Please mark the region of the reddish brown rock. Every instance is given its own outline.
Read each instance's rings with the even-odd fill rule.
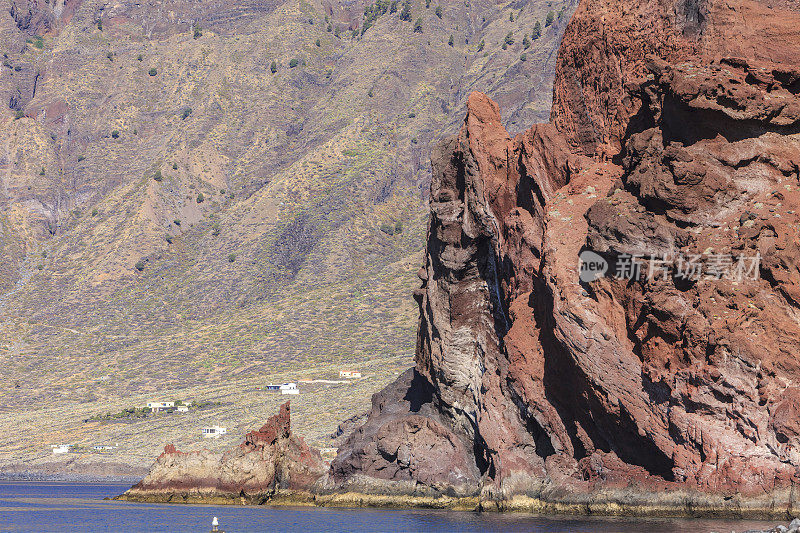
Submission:
[[[610,501],[631,507],[696,512],[698,507],[723,512],[792,512],[800,467],[798,417],[800,262],[798,226],[800,171],[800,15],[796,2],[629,0],[582,1],[565,33],[559,56],[551,121],[512,138],[501,125],[497,105],[480,93],[470,95],[466,120],[458,136],[444,140],[432,155],[431,215],[422,288],[415,293],[421,313],[414,379],[406,376],[375,398],[368,422],[347,441],[332,467],[329,489],[402,490],[430,494],[478,494],[497,501],[524,494],[552,502]],[[685,279],[674,275],[679,257],[696,254],[761,257],[756,279]],[[652,260],[663,260],[671,274],[630,280],[606,276],[585,284],[578,279],[578,254],[587,247],[613,264],[626,254],[641,256],[645,271]],[[454,464],[465,464],[466,481],[456,485],[448,480]]]
[[[287,402],[281,406],[278,414],[271,417],[259,430],[248,433],[242,444],[224,453],[214,453],[206,450],[197,452],[180,452],[171,444],[167,445],[147,476],[123,495],[123,499],[155,501],[196,501],[217,498],[243,498],[249,502],[262,502],[282,492],[309,491],[328,468],[317,451],[308,447],[302,439],[292,435],[290,429],[290,408]]]

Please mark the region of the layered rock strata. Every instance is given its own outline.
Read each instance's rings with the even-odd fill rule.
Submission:
[[[230,501],[234,503],[262,503],[287,494],[307,493],[318,478],[324,474],[327,467],[317,451],[308,447],[302,439],[291,434],[290,423],[290,406],[288,401],[281,406],[278,414],[271,417],[259,430],[248,433],[243,443],[223,453],[216,453],[206,450],[194,452],[180,452],[172,445],[168,445],[156,461],[148,475],[119,498],[128,500],[141,501],[188,502],[199,501]]]
[[[472,496],[502,506],[523,497],[548,505],[600,506],[664,513],[727,512],[731,514],[792,513],[800,473],[800,366],[800,284],[797,213],[800,208],[800,18],[796,2],[760,3],[746,1],[601,0],[581,3],[568,27],[559,54],[551,120],[513,137],[501,126],[498,106],[482,93],[471,94],[463,129],[434,149],[427,251],[417,298],[420,316],[415,368],[376,396],[367,423],[348,438],[323,484],[327,490],[436,496]],[[578,256],[588,249],[607,263],[607,273],[581,282]]]

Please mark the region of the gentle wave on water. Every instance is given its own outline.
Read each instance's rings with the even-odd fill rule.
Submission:
[[[0,531],[73,532],[111,531],[116,532],[210,532],[212,517],[218,517],[221,529],[229,533],[265,531],[340,532],[412,532],[423,531],[492,532],[496,531],[550,533],[561,532],[604,533],[706,533],[710,531],[728,532],[772,527],[770,522],[663,519],[643,520],[573,517],[539,517],[530,515],[417,510],[387,510],[320,508],[282,508],[258,507],[144,504],[102,500],[106,497],[121,494],[129,485],[66,483],[0,482]]]

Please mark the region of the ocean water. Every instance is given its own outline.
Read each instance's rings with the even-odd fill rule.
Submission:
[[[143,504],[102,500],[104,497],[117,495],[127,489],[129,485],[60,483],[0,482],[0,531],[51,532],[206,532],[211,530],[212,517],[218,517],[221,529],[228,533],[280,531],[293,532],[440,532],[445,531],[468,532],[521,532],[540,533],[571,532],[594,533],[704,533],[712,531],[727,533],[775,526],[773,522],[660,519],[646,520],[627,520],[562,516],[546,518],[523,514],[509,513],[504,514],[415,510],[390,510],[311,508],[284,508],[224,506]]]

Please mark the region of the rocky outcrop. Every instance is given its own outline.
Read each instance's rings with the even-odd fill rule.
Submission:
[[[47,0],[11,0],[9,11],[17,26],[21,31],[30,36],[40,36],[54,30],[58,30],[64,24],[68,23],[83,0],[55,0],[51,2]]]
[[[166,446],[163,453],[159,456],[148,475],[119,498],[124,500],[178,502],[232,500],[253,503],[261,503],[286,493],[308,492],[319,477],[325,473],[327,467],[317,451],[308,447],[302,439],[291,434],[289,401],[281,406],[278,414],[270,417],[264,426],[247,434],[242,444],[221,454],[205,450],[196,452],[180,452],[171,444]]]
[[[800,477],[797,351],[800,337],[797,211],[800,206],[800,15],[795,4],[763,4],[742,0],[696,2],[607,0],[581,3],[567,29],[559,56],[551,120],[512,138],[501,125],[498,106],[482,93],[472,93],[462,131],[434,149],[427,251],[419,290],[420,320],[415,369],[375,397],[368,422],[349,438],[332,465],[327,490],[400,491],[414,495],[474,495],[489,505],[513,507],[520,497],[546,508],[609,512],[791,514]],[[578,257],[584,249],[596,253],[609,266],[606,275],[581,282]]]

